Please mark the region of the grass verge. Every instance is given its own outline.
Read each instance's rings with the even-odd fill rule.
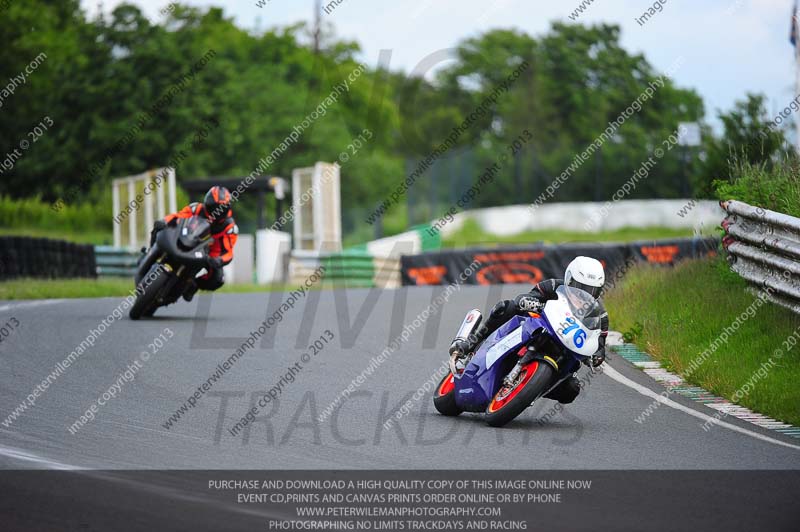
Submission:
[[[685,237],[691,237],[694,232],[690,229],[674,229],[658,227],[646,228],[624,228],[619,230],[596,233],[561,231],[530,231],[508,236],[500,236],[492,235],[483,231],[475,220],[467,220],[460,230],[441,240],[444,248],[460,248],[477,246],[484,247],[491,247],[501,245],[524,245],[539,242],[548,244],[559,243],[584,242],[588,243],[607,242],[628,242],[642,240],[655,240]]]
[[[643,266],[630,269],[623,283],[607,294],[605,301],[610,315],[612,328],[624,332],[642,329],[633,342],[675,373],[683,375],[690,366],[757,298],[740,278],[729,271],[722,258],[683,262],[671,269]],[[756,309],[754,316],[746,318],[736,332],[700,365],[687,380],[729,400],[749,382],[753,384],[749,393],[742,393],[738,403],[759,412],[796,425],[800,424],[800,345],[787,351],[782,343],[799,329],[800,317],[778,306],[767,303]],[[778,348],[785,353],[763,379],[754,375]]]
[[[101,277],[94,280],[88,279],[51,280],[41,279],[18,279],[4,282],[0,282],[0,300],[20,300],[119,297],[127,297],[133,288],[133,278],[125,278]],[[262,285],[253,284],[230,284],[222,287],[217,293],[246,293],[296,290],[299,286],[288,284]]]
[[[58,299],[67,298],[93,298],[100,297],[127,296],[133,288],[133,283],[131,279],[124,278],[100,278],[95,280],[87,279],[51,280],[35,279],[22,279],[0,282],[0,300]]]
[[[0,228],[0,236],[20,236],[40,238],[46,238],[83,244],[102,245],[112,245],[113,241],[112,235],[109,231],[95,230],[75,231],[65,230],[56,230],[32,228],[24,228],[20,229],[8,228]]]

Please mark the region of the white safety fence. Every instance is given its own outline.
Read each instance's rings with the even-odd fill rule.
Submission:
[[[176,169],[167,167],[148,171],[141,174],[113,179],[112,184],[113,220],[113,237],[114,247],[135,250],[147,243],[148,236],[155,220],[163,218],[169,213],[177,211],[176,188]],[[123,232],[123,225],[127,230]]]

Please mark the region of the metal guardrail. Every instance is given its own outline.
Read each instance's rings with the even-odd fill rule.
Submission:
[[[351,288],[362,287],[396,288],[401,285],[400,268],[400,258],[382,257],[375,257],[363,251],[355,250],[350,250],[345,252],[312,254],[293,253],[289,265],[289,271],[290,283],[295,284],[303,281],[314,271],[321,266],[325,267],[324,279],[338,286]]]
[[[800,219],[734,200],[719,203],[728,214],[721,225],[727,235],[723,238],[723,246],[727,249],[732,270],[749,282],[768,291],[773,302],[800,314]]]
[[[126,248],[119,248],[111,246],[95,246],[95,257],[98,275],[132,277],[135,273],[137,263],[140,253]]]

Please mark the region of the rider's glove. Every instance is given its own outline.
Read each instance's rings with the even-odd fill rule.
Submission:
[[[601,349],[591,357],[591,363],[592,367],[596,368],[603,364],[606,358],[605,349]]]
[[[217,257],[208,257],[207,260],[207,266],[209,270],[214,269],[218,269],[222,267],[223,266],[223,262],[221,258]]]
[[[153,225],[153,228],[151,232],[150,239],[150,246],[152,247],[156,240],[156,234],[168,226],[163,220],[156,220]]]
[[[539,312],[545,305],[537,298],[532,296],[524,295],[520,296],[516,299],[516,304],[521,311],[528,312]]]

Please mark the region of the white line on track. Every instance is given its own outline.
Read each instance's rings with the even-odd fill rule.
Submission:
[[[28,452],[3,446],[0,446],[0,455],[8,457],[17,460],[27,462],[31,462],[50,469],[61,470],[80,470],[82,468],[50,460]]]
[[[66,301],[68,301],[64,299],[46,299],[48,300],[25,301],[24,302],[12,303],[0,306],[0,312],[4,312],[24,308],[29,308],[42,306],[54,304]]]
[[[645,396],[655,400],[662,404],[683,412],[702,420],[763,441],[797,450],[800,450],[800,446],[791,444],[720,420],[688,407],[669,399],[658,393],[625,377],[609,365],[605,363],[603,373],[614,380],[636,391]]]

